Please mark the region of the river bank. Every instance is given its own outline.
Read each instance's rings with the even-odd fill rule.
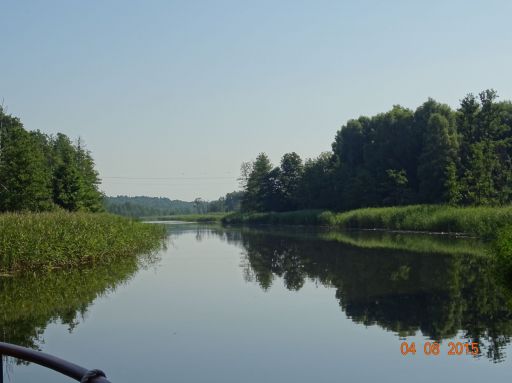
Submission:
[[[159,247],[165,235],[165,228],[159,225],[149,225],[126,218],[102,213],[86,213],[78,212],[72,213],[59,211],[40,213],[8,213],[0,214],[0,273],[7,274],[23,271],[59,268],[75,267],[88,263],[108,262],[117,258],[131,256],[149,252]]]
[[[493,239],[499,230],[512,224],[512,206],[498,207],[459,207],[444,205],[410,205],[410,206],[376,208],[366,208],[343,212],[336,212],[321,210],[303,210],[278,213],[274,212],[260,213],[236,213],[228,215],[222,219],[222,223],[227,225],[238,224],[310,225],[344,229],[357,229],[390,230],[420,232],[453,234],[475,236],[485,239]]]

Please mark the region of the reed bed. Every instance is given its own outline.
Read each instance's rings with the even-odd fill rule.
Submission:
[[[500,229],[512,223],[512,206],[494,207],[459,207],[444,205],[411,205],[399,207],[367,208],[338,213],[329,211],[313,210],[307,210],[279,213],[250,213],[244,214],[236,213],[227,216],[221,221],[225,224],[273,224],[296,225],[313,225],[326,226],[344,229],[374,229],[408,231],[464,234],[489,239],[494,238]]]
[[[117,258],[150,252],[160,246],[165,235],[165,227],[158,225],[145,224],[123,217],[100,213],[72,213],[59,211],[44,213],[8,213],[0,214],[0,273],[10,273],[25,270],[34,270],[71,267],[75,267],[85,263],[108,262]]]

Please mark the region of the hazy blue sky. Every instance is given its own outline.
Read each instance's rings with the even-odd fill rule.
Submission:
[[[110,1],[40,1],[0,0],[0,95],[9,112],[20,117],[28,129],[38,129],[50,133],[63,132],[74,138],[81,136],[92,152],[103,180],[102,189],[109,195],[121,194],[163,196],[189,200],[199,196],[210,200],[236,189],[240,163],[253,158],[264,150],[276,164],[284,152],[295,151],[305,157],[313,157],[329,149],[336,131],[350,118],[386,111],[395,103],[414,108],[430,96],[455,107],[466,93],[495,87],[503,99],[512,99],[512,2],[507,0],[413,1]],[[123,179],[106,177],[132,177],[136,179]]]

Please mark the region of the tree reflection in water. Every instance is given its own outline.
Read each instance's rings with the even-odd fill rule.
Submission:
[[[373,234],[320,232],[314,233],[304,229],[286,231],[247,229],[197,228],[198,236],[215,234],[225,240],[244,249],[243,273],[247,281],[256,281],[265,291],[280,277],[289,290],[300,290],[308,279],[336,289],[335,295],[342,310],[355,322],[366,326],[377,325],[402,337],[413,335],[418,331],[433,340],[440,341],[461,335],[470,342],[479,342],[481,353],[496,363],[504,360],[504,347],[509,343],[512,332],[512,313],[510,295],[506,289],[499,284],[494,272],[492,257],[486,256],[484,247],[475,240],[379,233]]]
[[[56,270],[49,272],[0,277],[0,337],[1,341],[32,348],[39,349],[38,344],[44,342],[42,335],[48,324],[58,321],[68,326],[69,331],[72,332],[95,299],[114,290],[120,285],[128,281],[136,272],[139,268],[152,264],[156,259],[153,255],[142,257],[128,257],[106,264],[85,266],[81,269],[61,270]]]
[[[318,232],[295,228],[291,231],[284,230],[228,229],[217,227],[194,227],[187,224],[171,229],[170,236],[193,230],[197,240],[214,236],[242,249],[243,255],[242,264],[244,279],[258,283],[265,291],[280,278],[289,290],[300,290],[308,279],[335,289],[335,296],[344,313],[355,322],[368,326],[377,325],[402,337],[412,335],[419,331],[434,340],[440,341],[462,335],[470,342],[479,342],[482,353],[494,362],[504,361],[504,347],[509,344],[512,333],[512,314],[510,294],[499,282],[494,272],[493,258],[484,255],[485,249],[476,241],[449,238],[378,233],[373,234]],[[89,266],[79,270],[57,270],[52,272],[11,277],[0,277],[0,340],[34,348],[43,341],[42,334],[49,323],[59,321],[66,324],[71,332],[95,299],[111,291],[131,278],[141,266],[140,258],[126,258],[107,265]],[[152,259],[145,259],[142,264],[147,265]]]

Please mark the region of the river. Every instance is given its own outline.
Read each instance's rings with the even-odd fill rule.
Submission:
[[[0,278],[0,328],[2,340],[42,350],[84,366],[103,369],[112,382],[328,382],[332,381],[385,382],[512,381],[511,359],[512,311],[510,291],[501,285],[495,276],[484,246],[476,240],[403,234],[364,232],[341,233],[301,228],[228,228],[192,224],[170,225],[166,247],[154,255],[78,270]],[[4,380],[14,382],[66,382],[70,380],[39,366],[20,364],[9,358]],[[439,343],[439,355],[426,355],[433,343]],[[416,353],[401,354],[414,342]],[[457,343],[466,349],[457,355]],[[452,346],[456,355],[448,355]]]

